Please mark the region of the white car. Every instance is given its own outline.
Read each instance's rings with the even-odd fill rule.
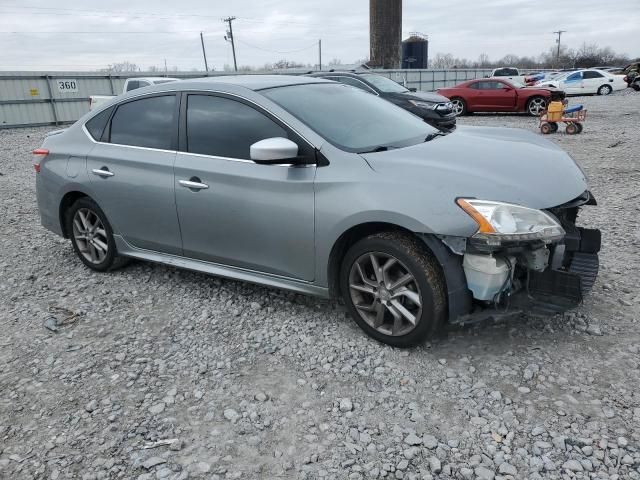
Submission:
[[[123,94],[129,91],[148,86],[178,81],[178,78],[164,77],[134,77],[126,80],[123,89]],[[90,99],[90,104],[89,109],[92,110],[116,97],[114,96],[94,95],[89,97]]]
[[[567,72],[550,80],[543,80],[536,83],[537,87],[554,87],[562,90],[568,95],[583,95],[590,94],[607,95],[615,91],[625,89],[627,85],[622,76],[617,75],[613,75],[603,71],[594,69],[586,69]]]

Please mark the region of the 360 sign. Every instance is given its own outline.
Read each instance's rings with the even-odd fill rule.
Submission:
[[[75,79],[60,79],[56,81],[58,88],[59,93],[78,93],[77,82]]]

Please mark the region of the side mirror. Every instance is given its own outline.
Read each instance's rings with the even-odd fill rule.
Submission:
[[[417,92],[417,88],[416,87],[412,87],[407,89],[411,92]]]
[[[271,164],[294,163],[298,158],[298,145],[289,139],[281,137],[272,137],[256,142],[250,146],[250,158],[255,162],[261,164]]]

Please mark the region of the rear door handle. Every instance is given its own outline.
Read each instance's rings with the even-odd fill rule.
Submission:
[[[180,185],[184,186],[183,187],[195,190],[207,189],[210,187],[206,184],[201,182],[197,178],[193,178],[189,180],[179,180]]]
[[[102,167],[99,169],[93,169],[92,172],[93,174],[104,177],[110,177],[114,176],[114,172],[109,171],[107,167]]]

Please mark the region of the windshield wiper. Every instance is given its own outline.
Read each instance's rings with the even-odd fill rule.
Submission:
[[[432,140],[438,137],[443,136],[445,136],[449,133],[447,133],[439,131],[437,132],[435,132],[428,135],[427,136],[424,141],[427,142]]]
[[[396,147],[384,145],[380,145],[372,149],[358,152],[359,154],[372,153],[381,152],[396,148]]]

